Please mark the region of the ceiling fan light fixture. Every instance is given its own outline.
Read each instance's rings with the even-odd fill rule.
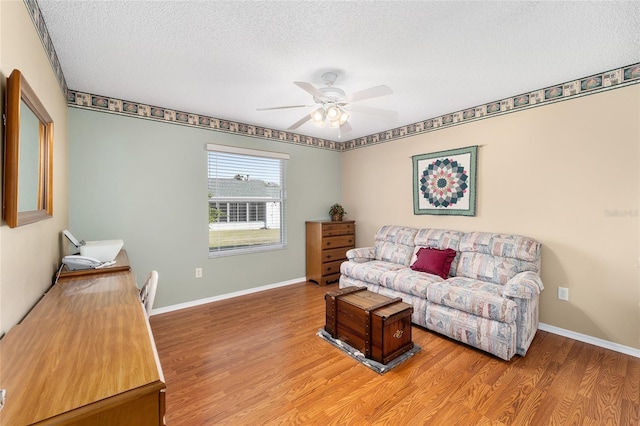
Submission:
[[[350,115],[349,113],[345,111],[341,111],[340,118],[339,116],[338,122],[339,120],[339,125],[342,125],[346,123],[350,117]]]
[[[335,105],[332,104],[327,108],[326,113],[327,119],[332,120],[336,120],[340,118],[341,112],[339,108]]]
[[[326,117],[326,113],[324,109],[324,108],[321,107],[313,111],[310,115],[314,124],[315,125],[319,127],[324,127],[324,122]]]

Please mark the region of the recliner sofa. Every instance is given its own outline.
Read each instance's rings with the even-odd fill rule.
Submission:
[[[516,354],[525,355],[535,335],[538,325],[539,296],[544,287],[540,277],[541,244],[533,239],[517,235],[433,229],[421,229],[399,226],[384,226],[376,233],[374,247],[357,248],[347,251],[347,261],[341,264],[340,288],[351,286],[366,286],[370,291],[392,297],[400,297],[414,308],[411,322],[490,353],[507,361]],[[430,273],[412,269],[411,265],[418,265],[418,250],[423,247],[433,249],[431,253],[450,249],[455,251],[448,273]],[[425,259],[420,252],[421,261]]]

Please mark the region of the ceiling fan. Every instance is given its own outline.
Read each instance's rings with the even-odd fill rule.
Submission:
[[[287,130],[294,130],[310,120],[318,127],[325,127],[326,123],[330,128],[337,128],[340,136],[340,132],[345,133],[351,131],[351,127],[348,121],[350,117],[351,112],[355,112],[391,118],[396,116],[398,112],[362,105],[355,105],[354,102],[388,95],[393,93],[392,89],[385,85],[376,86],[352,93],[348,95],[341,89],[333,86],[338,76],[335,72],[325,72],[321,77],[326,87],[317,88],[308,82],[294,81],[294,84],[304,90],[312,96],[314,104],[308,105],[294,105],[264,108],[257,108],[258,111],[312,107],[316,107],[311,113],[307,114],[290,126]]]

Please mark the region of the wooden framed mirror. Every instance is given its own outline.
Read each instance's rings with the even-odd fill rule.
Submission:
[[[19,70],[13,70],[7,81],[6,103],[5,114],[6,118],[4,154],[3,203],[3,218],[11,228],[49,218],[53,215],[52,173],[53,165],[53,121],[40,101]]]

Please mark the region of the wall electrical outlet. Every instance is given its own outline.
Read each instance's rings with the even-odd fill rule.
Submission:
[[[570,300],[569,299],[569,289],[564,287],[558,287],[558,299],[566,301]]]
[[[202,278],[202,268],[196,268],[195,271],[195,278]]]

